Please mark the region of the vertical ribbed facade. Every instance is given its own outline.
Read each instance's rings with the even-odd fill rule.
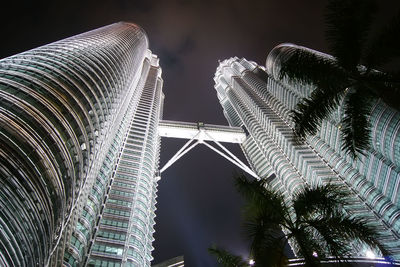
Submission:
[[[396,258],[400,258],[400,191],[399,186],[400,178],[398,154],[400,142],[400,115],[379,100],[373,108],[371,118],[373,146],[364,157],[354,161],[341,152],[339,119],[340,110],[329,119],[323,122],[321,129],[316,136],[308,136],[304,144],[298,143],[293,131],[293,123],[290,117],[290,110],[294,108],[300,99],[310,94],[309,87],[279,79],[279,64],[288,57],[293,49],[306,49],[282,44],[273,50],[267,60],[267,69],[245,59],[231,58],[220,63],[215,76],[215,88],[226,118],[231,126],[244,126],[249,134],[242,148],[250,164],[260,177],[268,179],[272,187],[283,192],[287,198],[304,186],[325,183],[329,181],[346,186],[354,195],[353,201],[345,210],[350,214],[358,214],[368,219],[370,223],[377,226],[383,235],[382,242],[392,248]],[[365,253],[364,248],[358,248],[358,254]]]
[[[137,266],[150,266],[153,239],[157,183],[158,179],[155,175],[159,163],[160,139],[157,128],[161,114],[161,108],[163,99],[161,73],[157,59],[152,60],[157,63],[146,68],[147,76],[142,92],[119,154],[104,203],[104,209],[98,224],[98,228],[94,242],[90,250],[89,266]]]
[[[0,60],[0,266],[43,266],[47,264],[61,266],[64,260],[66,265],[79,266],[89,263],[89,253],[94,253],[90,258],[97,259],[96,248],[101,245],[99,232],[114,229],[113,224],[128,226],[122,256],[119,262],[126,261],[133,257],[128,254],[136,243],[129,233],[141,224],[134,219],[145,213],[145,218],[141,218],[145,226],[140,228],[147,237],[140,240],[146,248],[139,253],[143,260],[137,260],[137,266],[149,266],[154,217],[156,182],[154,172],[158,165],[159,149],[159,140],[156,133],[159,118],[162,113],[162,80],[158,60],[148,49],[148,40],[143,30],[134,23],[117,23],[72,37]],[[140,143],[140,155],[134,160],[125,160],[121,157],[129,157],[129,143]],[[136,175],[126,179],[124,186],[118,187],[118,183],[123,183],[124,166],[129,171]],[[138,207],[141,194],[145,195],[145,208]],[[140,189],[145,183],[147,191]],[[120,203],[130,202],[127,207]],[[128,212],[124,216],[117,212]]]

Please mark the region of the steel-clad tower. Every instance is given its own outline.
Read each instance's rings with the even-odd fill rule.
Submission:
[[[302,98],[312,93],[308,86],[292,82],[279,78],[280,63],[288,58],[295,49],[306,49],[322,57],[328,57],[328,55],[290,44],[284,44],[273,49],[267,59],[266,68],[244,59],[232,58],[221,62],[215,74],[215,88],[225,116],[231,126],[243,127],[250,133],[243,143],[242,148],[250,164],[259,177],[268,179],[273,188],[281,191],[290,199],[291,195],[306,184],[313,185],[331,181],[345,186],[354,193],[353,203],[345,208],[349,214],[360,214],[379,227],[383,236],[382,242],[392,248],[396,258],[400,258],[400,113],[395,111],[380,101],[376,102],[371,112],[372,138],[372,148],[357,160],[353,160],[340,151],[340,122],[341,110],[337,111],[331,118],[323,122],[321,129],[316,136],[308,136],[304,143],[299,143],[294,135],[290,112]],[[358,253],[364,253],[364,248],[360,248]]]
[[[159,151],[159,139],[156,129],[162,110],[163,98],[161,72],[157,58],[148,49],[148,40],[143,30],[134,23],[117,23],[72,37],[0,60],[0,266],[37,266],[54,265],[79,266],[86,263],[97,265],[100,260],[113,267],[127,261],[127,266],[148,266],[151,259],[156,184],[155,171],[158,167]]]

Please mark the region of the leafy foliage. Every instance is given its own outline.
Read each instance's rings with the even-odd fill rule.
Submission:
[[[342,105],[344,112],[341,122],[343,144],[342,149],[354,158],[368,148],[370,143],[370,133],[369,116],[372,100],[380,98],[387,104],[400,111],[400,74],[393,72],[381,72],[374,70],[385,65],[395,58],[400,56],[400,48],[398,44],[400,40],[400,13],[374,37],[370,38],[369,33],[376,10],[375,0],[331,0],[327,6],[325,18],[327,27],[326,36],[333,57],[323,56],[307,49],[298,49],[281,65],[280,78],[286,77],[314,88],[309,98],[303,98],[292,113],[295,124],[295,131],[299,137],[304,137],[308,134],[315,135],[323,120],[328,118],[332,112]]]
[[[240,256],[236,256],[223,249],[218,248],[214,245],[208,249],[209,253],[213,255],[217,258],[217,261],[221,266],[226,267],[248,267],[248,265]]]
[[[331,184],[321,185],[311,188],[307,187],[295,194],[291,202],[285,201],[283,195],[268,188],[264,180],[255,180],[249,181],[244,175],[236,177],[235,185],[246,201],[243,214],[245,234],[251,240],[250,253],[255,260],[255,266],[287,266],[288,261],[284,253],[284,248],[288,241],[295,245],[297,251],[303,257],[307,266],[318,266],[320,260],[328,256],[333,256],[339,261],[344,261],[346,257],[351,255],[353,249],[350,244],[355,241],[364,243],[374,249],[380,250],[383,255],[389,255],[390,251],[378,242],[379,235],[376,229],[370,225],[363,219],[351,217],[345,213],[343,207],[348,204],[350,193],[340,186]],[[239,257],[233,256],[223,250],[217,252],[211,251],[224,266],[249,266],[237,264],[247,264]]]
[[[342,120],[342,125],[343,129],[341,133],[343,141],[342,148],[347,150],[354,157],[356,157],[356,152],[363,153],[364,150],[367,149],[370,142],[369,127],[369,122],[368,124],[370,105],[371,107],[369,96],[363,93],[362,89],[358,89],[355,85],[350,91],[345,99],[345,103],[344,106],[345,110],[345,114]]]

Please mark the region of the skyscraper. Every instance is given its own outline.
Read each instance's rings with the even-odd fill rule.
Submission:
[[[158,167],[159,151],[159,139],[156,128],[162,113],[163,98],[161,72],[157,57],[148,50],[148,40],[142,28],[130,23],[117,23],[6,58],[0,61],[0,218],[0,266],[33,266],[56,265],[77,266],[86,263],[97,266],[99,262],[108,266],[119,266],[121,262],[126,262],[126,266],[149,266],[151,258],[155,197],[157,182],[155,172]]]
[[[160,148],[160,136],[190,139],[166,167],[170,165],[197,144],[204,144],[254,176],[267,177],[275,188],[282,190],[288,197],[303,185],[324,182],[330,179],[348,186],[356,195],[354,202],[347,210],[351,213],[361,213],[386,231],[385,242],[399,251],[399,125],[399,115],[380,102],[375,105],[372,118],[374,141],[373,147],[361,161],[354,162],[339,152],[338,126],[333,119],[325,122],[318,136],[308,138],[305,145],[295,144],[288,113],[300,98],[309,94],[306,87],[277,79],[279,61],[290,55],[290,50],[296,48],[283,46],[274,50],[267,62],[267,69],[248,61],[235,58],[222,62],[216,74],[218,96],[230,125],[242,127],[248,132],[247,138],[243,129],[223,126],[164,121],[160,123],[163,110],[162,78],[158,58],[148,50],[148,39],[141,28],[131,23],[117,23],[18,54],[1,60],[0,65],[0,266],[150,266],[152,246]],[[218,142],[242,143],[242,148],[257,175]],[[214,142],[217,147],[212,147],[208,142]]]
[[[356,161],[341,152],[340,129],[339,119],[341,115],[340,109],[332,117],[324,121],[321,128],[316,136],[308,136],[304,143],[297,142],[293,130],[294,126],[289,113],[303,97],[307,97],[311,92],[308,86],[279,78],[280,64],[289,57],[294,50],[307,48],[287,44],[283,44],[272,50],[267,59],[266,68],[244,59],[230,58],[221,62],[214,77],[217,94],[225,116],[231,126],[243,127],[250,133],[243,143],[242,148],[251,166],[261,178],[267,178],[272,187],[283,192],[287,198],[304,186],[332,182],[346,186],[354,195],[353,201],[346,209],[349,214],[358,214],[368,219],[370,223],[377,226],[383,236],[381,241],[391,248],[397,259],[400,258],[400,127],[400,114],[380,101],[376,102],[371,112],[372,137],[372,147]],[[330,56],[307,49],[323,57]],[[356,253],[364,253],[366,248],[360,248]]]

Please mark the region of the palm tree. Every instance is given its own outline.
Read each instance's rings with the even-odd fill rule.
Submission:
[[[283,195],[267,188],[265,180],[248,181],[244,175],[236,177],[236,186],[238,190],[244,197],[246,201],[244,208],[244,223],[247,235],[251,241],[250,253],[255,260],[255,266],[287,266],[287,260],[284,252],[284,248],[287,242],[294,245],[298,254],[304,258],[306,266],[319,266],[320,260],[328,257],[335,257],[339,262],[351,255],[352,250],[351,243],[355,241],[365,243],[373,249],[377,249],[384,255],[389,255],[388,250],[377,240],[379,236],[378,232],[363,219],[352,217],[346,214],[343,209],[349,198],[349,193],[339,186],[330,184],[307,188],[294,195],[290,203],[284,199]],[[223,263],[224,259],[216,256]],[[222,266],[235,266],[227,264]]]
[[[232,254],[226,250],[219,248],[218,248],[214,245],[208,249],[209,253],[213,255],[217,258],[217,262],[223,266],[226,267],[247,267],[250,265],[240,257]]]
[[[326,37],[333,58],[321,56],[306,49],[297,49],[288,60],[282,63],[280,78],[287,77],[298,82],[311,85],[315,88],[309,98],[303,98],[292,113],[295,124],[295,131],[297,135],[304,138],[307,134],[315,135],[323,120],[341,105],[344,113],[341,119],[341,137],[343,141],[342,149],[355,158],[360,153],[369,147],[370,137],[369,113],[374,99],[380,98],[395,109],[400,110],[400,72],[390,72],[376,71],[400,56],[400,49],[398,45],[400,41],[400,13],[384,28],[371,39],[369,33],[376,9],[375,0],[329,0],[325,17],[327,26]]]

